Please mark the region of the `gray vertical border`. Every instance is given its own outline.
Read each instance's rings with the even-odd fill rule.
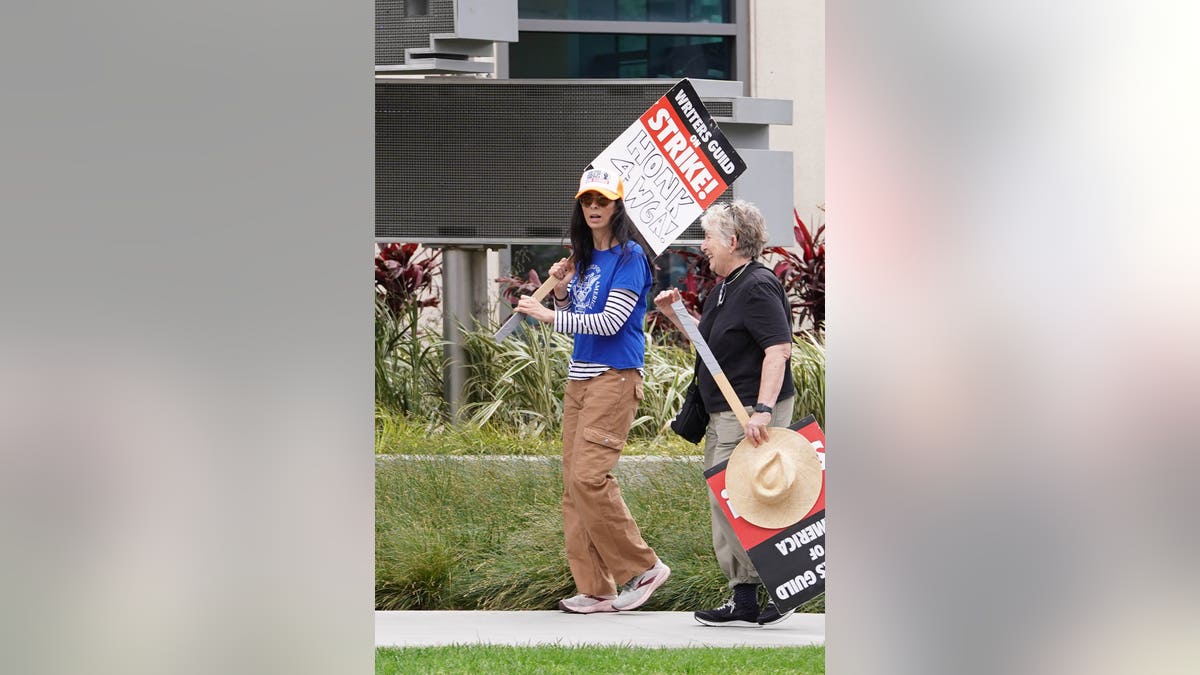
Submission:
[[[297,675],[371,672],[373,665],[373,549],[372,290],[366,283],[373,223],[372,3],[247,0],[165,3],[112,0],[101,3],[5,2],[0,7],[0,308],[0,533],[0,593],[5,600],[0,656],[1,673],[286,673]]]

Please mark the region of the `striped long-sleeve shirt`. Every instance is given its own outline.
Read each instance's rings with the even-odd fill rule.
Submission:
[[[627,289],[613,289],[608,296],[604,309],[598,313],[579,314],[570,311],[571,304],[570,295],[565,300],[555,299],[555,311],[554,329],[558,332],[576,334],[615,335],[629,318],[638,300],[637,294]],[[611,368],[604,364],[570,360],[568,375],[570,380],[581,380],[590,379]]]

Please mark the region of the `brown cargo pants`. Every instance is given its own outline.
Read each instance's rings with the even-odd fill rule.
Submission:
[[[569,380],[564,396],[563,439],[563,490],[562,507],[566,554],[578,592],[593,595],[613,595],[617,586],[656,564],[657,556],[644,540],[621,495],[620,487],[611,472],[618,461],[643,392],[642,377],[636,369],[617,370],[612,369],[588,380]]]

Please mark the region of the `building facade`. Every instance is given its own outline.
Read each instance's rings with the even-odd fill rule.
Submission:
[[[443,82],[479,79],[565,81],[575,82],[644,79],[663,79],[663,91],[678,78],[737,82],[747,100],[784,101],[791,109],[766,119],[747,144],[734,139],[737,147],[791,154],[788,203],[807,219],[824,202],[824,3],[805,0],[381,0],[377,1],[376,72],[378,82],[423,78]],[[390,240],[405,223],[381,203],[376,237]],[[709,109],[725,131],[736,123],[760,122],[765,119],[735,121],[716,104]],[[777,208],[767,216],[772,223],[785,220],[778,232],[790,233],[790,217]],[[495,105],[488,117],[503,113],[512,106]],[[763,178],[752,174],[742,178],[747,185]],[[409,191],[414,199],[431,196]],[[560,115],[562,125],[571,122],[567,115]],[[387,136],[379,135],[381,145],[390,142]],[[515,148],[530,147],[525,138]],[[777,188],[761,191],[777,196]],[[554,131],[553,119],[544,126]],[[481,88],[480,98],[491,95]]]
[[[415,241],[444,248],[444,334],[453,339],[455,324],[504,319],[494,278],[545,269],[561,255],[569,201],[580,170],[676,81],[689,77],[717,123],[749,167],[721,199],[743,198],[758,204],[767,217],[771,245],[792,245],[792,208],[810,221],[824,200],[824,4],[810,0],[376,0],[376,238],[380,241]],[[462,374],[447,373],[447,398],[455,411]],[[695,222],[675,243],[696,246],[703,235]],[[660,282],[671,283],[669,268]],[[450,358],[458,348],[451,339]]]

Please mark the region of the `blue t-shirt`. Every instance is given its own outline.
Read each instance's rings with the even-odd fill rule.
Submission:
[[[626,243],[623,251],[621,245],[607,250],[594,250],[587,270],[577,270],[569,288],[572,301],[571,311],[578,314],[602,313],[611,289],[627,289],[637,294],[638,298],[631,315],[617,333],[611,336],[580,334],[574,336],[573,360],[607,365],[615,369],[641,368],[644,364],[645,340],[643,330],[648,294],[653,282],[649,263],[641,247],[633,241]]]

